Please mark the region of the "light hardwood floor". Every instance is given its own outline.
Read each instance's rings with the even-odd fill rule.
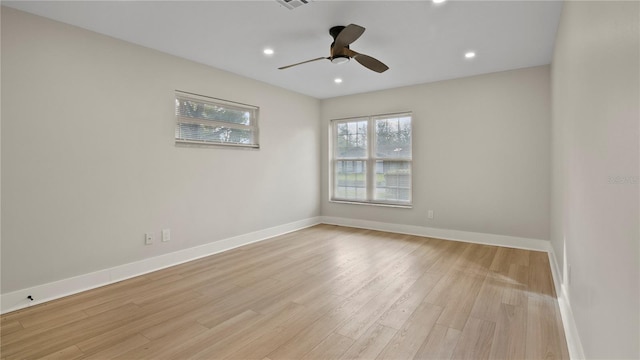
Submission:
[[[275,238],[2,316],[0,358],[5,359],[224,359],[448,359],[534,359],[569,358],[548,260],[546,253],[489,246],[325,225],[321,225]]]

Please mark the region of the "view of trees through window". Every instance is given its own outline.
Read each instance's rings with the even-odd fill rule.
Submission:
[[[186,96],[177,95],[175,101],[177,122],[175,138],[180,141],[227,144],[233,144],[252,145],[257,144],[256,109],[224,104],[219,104],[197,98]]]
[[[360,119],[338,120],[333,122],[334,135],[333,174],[334,174],[332,199],[339,200],[401,204],[411,204],[411,135],[411,114],[395,114]]]

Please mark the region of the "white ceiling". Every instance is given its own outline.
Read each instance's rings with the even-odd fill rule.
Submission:
[[[67,23],[245,76],[318,98],[326,98],[546,64],[550,64],[562,5],[559,1],[451,1],[435,6],[430,0],[416,1],[335,1],[317,0],[291,11],[272,0],[252,1],[35,1],[1,2],[4,5]],[[381,74],[370,71],[354,61],[344,64],[332,64],[328,59],[278,71],[280,66],[328,55],[332,39],[328,32],[330,26],[359,24],[368,30],[350,47],[354,50],[378,58],[391,69]],[[474,60],[466,60],[463,53],[472,49],[478,54]],[[262,50],[267,47],[274,48],[275,55],[265,56]],[[333,83],[336,76],[345,80],[340,84]]]

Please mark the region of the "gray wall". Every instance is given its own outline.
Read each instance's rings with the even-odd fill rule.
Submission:
[[[319,104],[318,100],[155,51],[7,8],[2,9],[2,293],[50,282],[319,215]],[[249,150],[175,147],[174,142],[174,89],[187,91],[260,106],[260,150]],[[165,244],[158,241],[162,228],[171,228],[173,239]],[[152,232],[156,239],[153,246],[144,246],[144,232]]]
[[[626,2],[593,2],[565,1],[552,66],[553,119],[552,184],[552,243],[559,261],[564,268],[564,283],[584,350],[587,358],[640,358],[639,306],[640,280],[639,180],[640,48],[640,3],[636,1]]]
[[[548,66],[542,66],[376,92],[322,100],[322,215],[392,223],[541,239],[549,239],[550,147],[550,71]],[[331,119],[396,112],[413,110],[413,174],[413,209],[404,209],[334,203],[329,201],[328,146],[329,123]],[[434,210],[434,219],[427,219],[427,211]]]

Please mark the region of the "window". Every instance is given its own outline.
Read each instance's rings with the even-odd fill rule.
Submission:
[[[411,174],[412,164],[412,113],[407,113],[336,120],[331,121],[332,152],[331,156],[332,190],[331,200],[352,202],[408,206],[412,204],[411,192],[412,188]]]
[[[176,91],[175,100],[176,125],[175,134],[175,143],[223,145],[241,146],[259,148],[257,119],[258,115],[258,107],[207,97],[184,92]]]

